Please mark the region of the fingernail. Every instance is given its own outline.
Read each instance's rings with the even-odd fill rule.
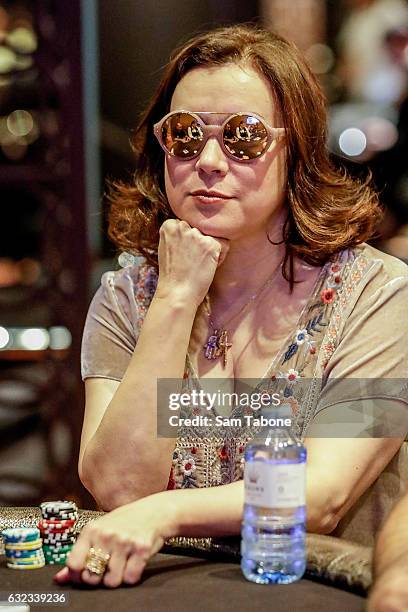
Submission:
[[[64,567],[58,572],[54,575],[54,579],[56,579],[58,580],[66,578],[68,574],[68,570],[69,571],[67,567]]]

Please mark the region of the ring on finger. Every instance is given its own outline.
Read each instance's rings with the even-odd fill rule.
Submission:
[[[101,576],[105,573],[108,563],[111,557],[111,555],[99,548],[90,547],[89,551],[88,551],[85,563],[85,569],[94,574]]]

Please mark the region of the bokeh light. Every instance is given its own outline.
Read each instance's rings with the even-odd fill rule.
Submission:
[[[0,349],[4,349],[8,344],[10,339],[10,335],[7,329],[3,327],[0,327]]]
[[[0,74],[5,74],[10,72],[15,69],[16,59],[16,55],[13,50],[9,49],[10,48],[4,46],[0,46]]]
[[[8,129],[13,135],[18,136],[25,136],[30,133],[34,126],[34,121],[32,115],[28,111],[24,110],[16,110],[9,114],[6,120],[6,124]]]
[[[357,128],[347,128],[340,134],[339,139],[339,147],[342,152],[346,155],[350,157],[355,157],[361,155],[365,151],[367,144],[367,140],[366,136],[362,130]]]
[[[40,328],[28,328],[21,333],[20,340],[21,347],[27,350],[42,350],[46,349],[49,345],[49,335],[47,330]]]
[[[34,53],[37,48],[37,39],[35,34],[33,30],[27,27],[21,26],[15,28],[7,34],[6,39],[5,39],[8,46],[19,53],[28,54]]]
[[[310,66],[314,73],[319,74],[326,74],[333,68],[335,60],[334,54],[332,50],[328,45],[318,43],[310,46],[305,53],[306,58]]]
[[[68,328],[61,326],[54,326],[49,329],[50,344],[49,345],[52,350],[62,350],[67,349],[71,346],[72,340],[72,336]]]
[[[381,117],[369,117],[360,125],[367,139],[368,147],[373,151],[382,151],[390,148],[398,141],[398,131],[395,125],[388,119]]]

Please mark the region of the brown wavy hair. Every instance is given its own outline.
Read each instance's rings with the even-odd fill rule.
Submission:
[[[133,134],[132,146],[137,158],[136,169],[130,183],[119,181],[111,183],[108,198],[110,205],[108,235],[116,246],[123,250],[143,255],[157,270],[157,254],[160,226],[166,219],[175,217],[166,198],[164,184],[164,154],[153,134],[153,125],[169,112],[172,95],[177,84],[186,73],[198,66],[219,66],[231,63],[249,64],[269,81],[286,131],[287,155],[287,194],[288,215],[283,229],[282,242],[286,243],[283,274],[293,289],[294,277],[293,259],[295,254],[314,266],[321,265],[333,257],[340,250],[352,247],[372,237],[381,215],[377,194],[371,188],[371,176],[363,181],[353,179],[343,170],[336,169],[331,162],[327,148],[326,108],[325,97],[316,78],[295,46],[280,36],[252,25],[234,25],[196,35],[172,54],[158,89]]]

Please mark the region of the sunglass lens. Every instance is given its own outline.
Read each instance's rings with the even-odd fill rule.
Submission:
[[[188,113],[175,113],[166,119],[162,126],[162,133],[161,135],[163,143],[170,154],[180,158],[187,158],[192,157],[199,153],[204,136],[202,129],[196,118]]]
[[[236,115],[230,119],[224,128],[224,144],[231,155],[241,160],[249,160],[254,159],[262,155],[268,144],[268,133],[266,128],[258,118],[250,115]]]

